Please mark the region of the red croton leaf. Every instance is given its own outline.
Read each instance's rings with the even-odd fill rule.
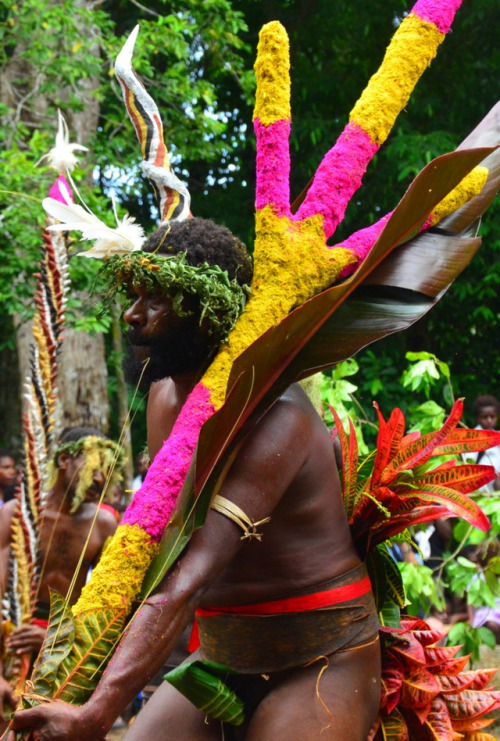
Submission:
[[[470,690],[465,690],[458,695],[449,694],[443,695],[451,717],[455,719],[475,718],[479,717],[500,707],[500,692],[483,690],[482,691]]]
[[[429,672],[425,669],[419,669],[419,670],[405,676],[402,684],[401,699],[401,704],[403,707],[422,708],[430,703],[432,699],[438,695],[441,689],[441,685],[434,675]]]
[[[387,424],[379,408],[377,402],[373,402],[374,406],[377,412],[379,423],[379,430],[377,438],[377,450],[372,477],[372,486],[376,486],[379,482],[381,476],[388,463],[396,456],[402,441],[405,429],[405,419],[401,410],[397,408],[392,411]]]
[[[389,519],[382,522],[370,529],[371,545],[375,545],[385,540],[389,539],[402,532],[410,526],[423,523],[437,519],[449,517],[449,512],[446,507],[439,507],[435,505],[429,505],[425,506],[417,507],[407,514],[394,515]]]
[[[410,469],[416,465],[421,465],[427,461],[434,453],[435,448],[443,443],[451,431],[454,430],[460,419],[463,409],[463,404],[462,400],[457,400],[453,406],[449,416],[441,429],[435,432],[431,433],[432,437],[423,436],[401,449],[392,462],[387,465],[381,476],[380,483],[389,485],[400,471]]]
[[[418,487],[420,483],[442,486],[467,494],[475,491],[492,480],[497,477],[493,466],[466,464],[452,468],[445,468],[441,467],[431,470],[420,476],[416,476],[411,484]]]
[[[443,443],[436,447],[433,455],[454,455],[485,450],[500,444],[500,432],[489,430],[479,430],[458,428],[451,432]],[[421,438],[426,438],[431,439],[433,433],[428,433]]]
[[[409,630],[412,630],[418,642],[422,644],[422,646],[431,646],[441,640],[443,633],[439,630],[424,629],[420,630],[413,628],[409,628]]]
[[[432,673],[439,674],[457,674],[465,669],[471,654],[454,658],[453,657],[463,646],[447,646],[445,647],[425,647],[426,666]]]
[[[446,704],[440,697],[435,697],[431,703],[431,707],[424,724],[421,724],[420,728],[417,727],[418,720],[412,724],[410,731],[410,738],[415,740],[444,741],[454,741],[456,737],[456,733],[452,726],[451,721]]]
[[[392,662],[384,662],[383,671],[381,681],[381,699],[380,706],[387,714],[391,713],[398,703],[400,698],[402,682],[404,677],[404,672],[399,663],[393,660]]]
[[[405,666],[426,665],[426,658],[424,649],[412,633],[411,631],[406,631],[394,636],[388,653],[393,655]]]
[[[457,516],[463,518],[472,525],[486,532],[491,527],[488,519],[476,503],[465,494],[450,488],[425,483],[421,480],[413,480],[410,485],[393,485],[393,490],[397,496],[403,498],[420,499],[422,503],[439,503],[447,508]]]

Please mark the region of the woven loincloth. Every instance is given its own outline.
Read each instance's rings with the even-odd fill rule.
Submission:
[[[361,565],[327,582],[276,600],[234,607],[221,607],[197,610],[196,615],[199,632],[202,659],[224,665],[243,674],[269,674],[305,664],[319,657],[351,649],[371,641],[378,634],[379,624],[369,579],[364,565]]]

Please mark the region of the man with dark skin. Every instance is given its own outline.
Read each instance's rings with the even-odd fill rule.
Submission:
[[[50,599],[49,589],[53,589],[63,596],[68,596],[70,604],[75,604],[85,583],[89,569],[97,564],[106,540],[113,535],[116,529],[116,520],[109,512],[98,509],[94,500],[98,500],[106,481],[106,471],[93,470],[91,484],[87,491],[88,498],[94,502],[84,500],[74,514],[70,511],[82,468],[85,463],[85,454],[75,456],[63,451],[57,455],[57,470],[55,482],[48,495],[40,530],[40,579],[37,604],[48,606]],[[7,649],[20,654],[38,653],[44,639],[46,628],[34,623],[20,626],[12,632],[6,642]],[[11,536],[11,522],[19,503],[16,498],[6,504],[0,512],[0,582],[3,592],[6,584]],[[12,686],[0,675],[0,712],[3,719],[3,707],[6,701],[13,707]],[[104,437],[94,428],[73,428],[62,437],[76,440],[91,436]],[[72,591],[67,594],[83,552],[83,556]]]
[[[15,459],[7,450],[1,449],[0,452],[0,508],[4,500],[4,495],[7,488],[13,486],[16,481],[16,472]]]
[[[500,404],[494,395],[486,394],[478,397],[473,401],[472,410],[477,423],[476,429],[493,430],[497,429],[498,417],[500,409]],[[488,491],[495,490],[500,490],[500,447],[496,446],[482,453],[472,455],[477,462],[488,465],[493,465],[497,473],[497,478],[484,488]]]
[[[353,545],[341,497],[339,479],[328,431],[300,386],[290,387],[251,431],[227,474],[220,494],[243,509],[252,522],[271,519],[260,527],[263,539],[242,539],[242,531],[232,520],[211,508],[203,527],[196,531],[178,562],[151,597],[139,607],[91,699],[80,708],[57,702],[15,714],[14,729],[32,728],[35,740],[86,741],[104,739],[116,716],[160,668],[198,608],[249,605],[308,591],[359,567],[360,560]],[[285,669],[269,673],[255,672],[243,678],[242,693],[248,679],[252,698],[244,725],[236,729],[206,717],[167,682],[158,689],[126,734],[127,741],[142,741],[153,738],[181,741],[206,741],[224,738],[255,741],[320,739],[342,741],[364,741],[375,719],[380,701],[380,653],[376,617],[370,626],[370,635],[359,644],[333,653],[320,650],[308,661],[299,661]],[[147,360],[156,371],[146,378],[151,385],[148,403],[148,444],[153,455],[170,433],[185,400],[214,354],[204,324],[176,313],[171,300],[138,284],[129,286],[132,303],[124,313],[137,361]],[[181,358],[178,350],[187,337],[197,350]],[[303,637],[295,636],[297,650]]]

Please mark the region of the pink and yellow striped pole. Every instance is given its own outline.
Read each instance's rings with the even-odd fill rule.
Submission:
[[[403,20],[390,43],[381,66],[373,76],[351,112],[349,122],[334,146],[325,156],[317,171],[312,184],[297,213],[297,218],[304,218],[309,215],[320,213],[324,216],[326,237],[330,237],[344,217],[345,210],[353,195],[360,186],[364,174],[372,158],[387,138],[399,113],[407,103],[414,88],[420,77],[436,55],[437,49],[449,30],[461,0],[418,0],[408,16]]]

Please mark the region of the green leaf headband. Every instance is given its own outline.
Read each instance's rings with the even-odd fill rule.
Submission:
[[[200,326],[205,318],[209,323],[209,333],[219,344],[225,341],[239,316],[243,310],[250,291],[248,287],[239,285],[236,279],[230,279],[227,272],[218,266],[206,263],[196,266],[188,265],[185,252],[172,255],[160,255],[136,251],[126,256],[115,256],[108,259],[100,270],[100,274],[110,286],[104,297],[106,302],[110,301],[119,293],[124,293],[132,284],[143,287],[150,293],[160,293],[171,300],[173,309],[179,316],[188,316],[194,313],[183,306],[185,294],[196,296],[201,304]]]

